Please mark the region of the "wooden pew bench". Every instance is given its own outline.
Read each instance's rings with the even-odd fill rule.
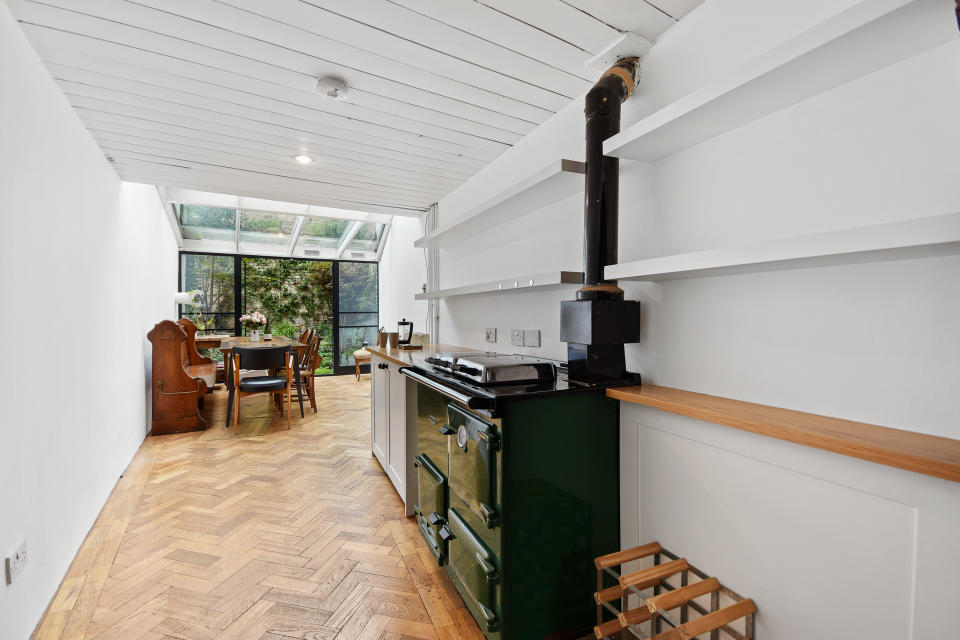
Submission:
[[[205,429],[206,423],[200,412],[204,395],[213,388],[216,366],[211,359],[191,354],[188,348],[187,334],[182,325],[166,319],[156,325],[147,335],[153,346],[152,361],[152,413],[151,434],[162,435]]]

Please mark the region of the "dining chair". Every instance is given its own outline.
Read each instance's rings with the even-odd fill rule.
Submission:
[[[309,344],[315,334],[315,329],[308,328],[299,334],[298,338],[298,342],[301,342],[303,344]]]
[[[308,349],[304,351],[304,362],[301,363],[299,371],[301,382],[300,388],[305,391],[314,412],[318,412],[316,399],[315,386],[316,370],[322,362],[322,355],[319,353],[321,344],[321,337],[314,335],[311,343]],[[300,395],[294,381],[291,392],[297,394],[295,398],[300,399]]]
[[[233,352],[233,380],[236,393],[235,404],[234,429],[235,435],[238,430],[240,407],[240,399],[245,396],[268,393],[273,397],[280,395],[286,400],[288,429],[291,427],[291,385],[294,379],[294,356],[291,346],[277,347],[234,347]],[[266,370],[268,375],[260,375],[241,377],[240,370]],[[283,416],[283,403],[279,408]],[[282,371],[282,375],[272,373]]]

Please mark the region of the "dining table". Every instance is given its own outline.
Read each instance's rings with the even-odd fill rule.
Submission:
[[[309,345],[287,337],[277,336],[269,340],[250,341],[249,337],[243,336],[230,336],[224,338],[219,345],[220,351],[224,354],[225,364],[225,382],[228,393],[228,401],[225,425],[229,428],[232,413],[235,391],[232,372],[233,366],[232,352],[235,347],[252,348],[291,347],[296,354],[294,358],[294,378],[297,387],[301,418],[305,416],[303,404],[303,396],[299,371],[299,363],[303,354],[307,349]]]

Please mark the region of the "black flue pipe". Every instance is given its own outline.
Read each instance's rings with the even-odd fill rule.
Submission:
[[[630,96],[636,83],[639,58],[622,58],[607,71],[586,95],[585,104],[586,127],[585,132],[586,160],[584,227],[584,286],[577,291],[577,300],[623,300],[623,292],[614,281],[605,280],[602,274],[605,266],[617,263],[618,249],[618,219],[619,159],[603,155],[603,142],[620,131],[621,104]]]

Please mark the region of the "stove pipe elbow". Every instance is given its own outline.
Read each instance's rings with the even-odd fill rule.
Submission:
[[[603,141],[620,131],[621,104],[634,92],[639,76],[640,57],[627,57],[619,60],[605,72],[591,90],[586,94],[585,105],[586,128],[585,132],[586,158],[584,228],[584,286],[576,292],[578,300],[603,299],[622,300],[624,294],[615,281],[603,280],[603,267],[617,262],[619,166],[619,159],[603,156]]]

